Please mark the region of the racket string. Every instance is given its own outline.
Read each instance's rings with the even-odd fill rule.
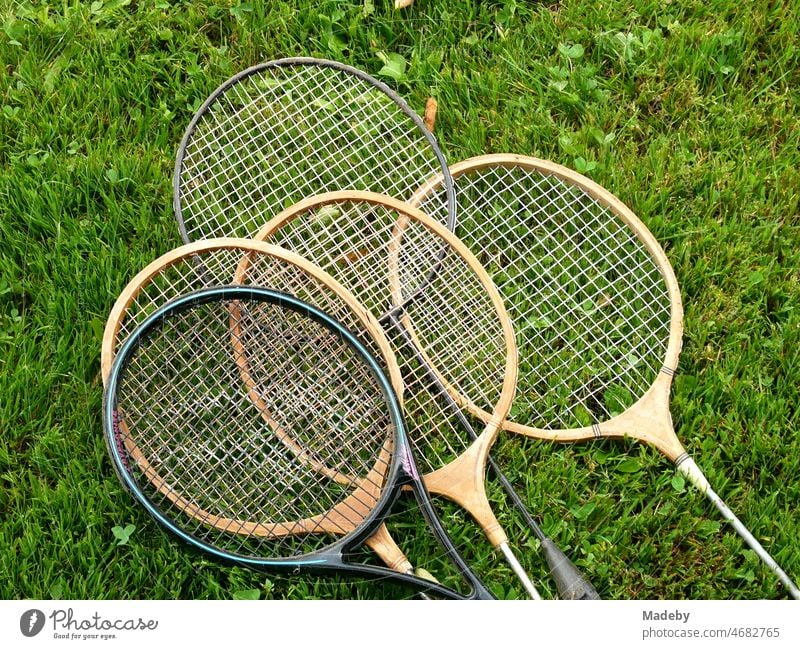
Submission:
[[[442,167],[424,134],[389,96],[367,82],[328,67],[292,66],[289,71],[272,67],[235,82],[221,93],[196,125],[182,158],[182,203],[190,239],[219,235],[250,235],[265,220],[264,211],[271,212],[326,189],[377,189],[401,198],[409,198],[415,178],[423,177]],[[283,83],[291,85],[292,93],[279,94],[274,86],[259,87],[259,83],[286,75]],[[448,213],[444,203],[436,207],[439,215]]]
[[[147,458],[147,467],[131,462],[141,471],[140,482],[162,509],[182,508],[184,530],[233,554],[254,557],[274,554],[278,543],[284,555],[296,556],[335,540],[336,522],[314,524],[304,527],[302,539],[283,535],[297,532],[290,518],[300,519],[304,511],[324,511],[332,503],[304,485],[309,481],[319,482],[320,474],[308,459],[288,452],[265,420],[262,408],[253,408],[246,384],[242,389],[241,361],[230,347],[239,344],[258,358],[276,357],[306,341],[319,339],[313,332],[290,332],[276,349],[273,341],[281,339],[251,320],[234,329],[252,333],[245,339],[231,341],[230,309],[212,330],[198,331],[197,317],[185,323],[181,330],[199,334],[184,342],[142,346],[123,377],[123,392],[152,400],[137,409],[132,403],[118,404],[127,432],[124,446],[137,445],[137,455]],[[366,389],[356,390],[341,387],[351,397],[342,405],[340,394],[328,404],[335,416],[344,405],[348,411],[358,404],[363,413],[353,427],[358,430],[377,420],[376,412],[363,406]],[[458,589],[464,587],[440,553],[434,551],[420,566],[435,572],[447,584]],[[194,361],[199,353],[207,372],[198,383],[194,364],[169,395],[154,392],[157,385],[183,375],[187,361]],[[285,482],[281,500],[271,506],[284,514],[279,518],[266,516],[263,490],[278,482]],[[338,507],[338,514],[355,521],[362,520],[364,509],[375,505],[371,499],[358,498],[350,507]],[[188,430],[193,435],[183,441],[164,436],[163,422],[171,417],[175,425],[169,425],[173,436]],[[348,444],[332,442],[328,434],[316,447],[327,449],[332,444],[349,456]],[[198,345],[204,339],[206,347],[229,347],[210,359]],[[173,399],[185,399],[186,418],[175,415]],[[389,525],[408,526],[408,518],[395,513],[388,518]],[[292,497],[304,500],[296,517],[288,516]],[[231,419],[217,417],[216,410],[230,411],[232,402],[238,410]],[[256,368],[250,368],[258,385],[268,385],[271,377],[259,375]],[[291,434],[305,448],[316,448],[310,439],[296,433]],[[154,404],[166,404],[167,415],[147,409]],[[133,411],[145,411],[152,424],[146,427],[142,417],[133,415]],[[261,349],[253,339],[273,340],[268,349]],[[166,357],[171,359],[158,374],[151,370]],[[193,418],[206,415],[204,428],[198,427]],[[240,414],[249,410],[251,421],[239,422]],[[301,421],[307,415],[308,403],[299,407]],[[165,462],[158,444],[171,449]],[[219,399],[218,391],[228,388],[228,400]],[[274,419],[285,421],[273,402]],[[136,391],[129,382],[139,379],[143,386]],[[254,314],[255,321],[267,320],[266,315]],[[330,385],[340,385],[336,372],[333,379]],[[275,373],[283,374],[287,368],[281,367]],[[225,371],[219,371],[222,358]]]
[[[269,248],[265,244],[238,242],[229,242],[217,249],[218,243],[211,242],[191,245],[193,251],[179,256],[165,256],[166,261],[153,263],[160,268],[147,270],[146,279],[138,279],[133,282],[136,288],[133,299],[119,315],[113,347],[104,350],[106,365],[134,329],[157,308],[183,294],[198,289],[229,284],[233,277],[237,283],[273,286],[285,292],[297,295],[336,317],[353,331],[364,333],[362,340],[377,358],[385,360],[385,351],[366,330],[363,312],[354,312],[353,307],[306,269],[295,266],[285,259],[259,248]],[[295,335],[295,345],[307,340],[309,336]],[[275,335],[263,329],[264,335]],[[421,567],[434,568],[424,563]],[[128,301],[123,293],[121,300]]]
[[[242,399],[238,392],[231,393],[228,388],[236,381],[240,381],[238,368],[234,365],[232,352],[231,365],[225,372],[210,376],[199,367],[176,366],[170,361],[163,361],[160,357],[170,358],[185,357],[186,349],[179,349],[174,345],[164,348],[155,348],[152,355],[143,350],[143,361],[150,361],[135,373],[126,376],[146,376],[148,380],[139,389],[140,394],[156,392],[167,406],[164,412],[158,411],[161,416],[153,418],[153,426],[163,419],[174,423],[175,428],[192,431],[197,430],[199,418],[205,425],[204,430],[214,431],[221,429],[223,416],[232,431],[230,436],[210,435],[196,437],[176,446],[177,451],[187,450],[185,459],[190,460],[196,456],[187,444],[194,443],[208,451],[199,456],[208,459],[215,456],[222,445],[223,456],[230,460],[231,443],[238,443],[261,438],[260,430],[265,423],[260,416],[248,417],[244,415],[256,415],[248,406],[242,411]],[[144,435],[139,446],[146,451],[145,456],[155,461],[159,460],[160,454],[149,446],[148,437]],[[247,457],[261,453],[256,445],[241,447],[242,456]],[[143,414],[139,413],[139,417],[131,421],[135,430],[141,430]],[[204,380],[204,391],[197,391],[198,372]],[[161,447],[168,446],[169,440],[153,436]],[[226,413],[233,409],[237,411],[237,417],[229,422]],[[194,338],[197,331],[197,324],[189,328]],[[185,468],[193,465],[179,462],[176,466]],[[126,393],[132,392],[132,387],[125,383]],[[197,344],[191,344],[191,350],[198,349]],[[148,400],[144,404],[152,408],[152,402]],[[213,411],[209,412],[209,406],[215,406]],[[211,449],[210,444],[215,444],[215,450]],[[152,371],[144,374],[145,368]]]
[[[440,371],[455,396],[462,395],[462,402],[467,399],[472,403],[489,412],[501,397],[505,367],[499,362],[506,353],[502,327],[494,311],[489,309],[485,292],[468,295],[461,270],[457,273],[443,272],[433,280],[430,293],[443,297],[433,306],[426,297],[429,291],[424,291],[419,300],[406,307],[406,315],[416,331],[420,331],[419,337],[423,342],[425,354],[430,358],[434,368],[447,368]],[[448,330],[452,333],[450,337],[438,334]],[[437,332],[436,337],[427,332]]]
[[[229,323],[221,318],[214,330],[205,329],[202,334],[206,347],[199,348],[193,338],[190,352],[183,340],[165,346],[149,344],[126,370],[124,387],[134,403],[119,404],[119,411],[125,413],[127,434],[126,447],[133,442],[147,463],[146,472],[156,472],[145,479],[152,492],[160,492],[169,503],[181,505],[196,521],[194,533],[202,535],[211,532],[242,551],[254,544],[252,537],[245,543],[237,532],[237,525],[251,537],[283,535],[277,528],[292,529],[294,524],[282,522],[309,518],[310,512],[326,512],[342,501],[344,494],[352,492],[357,496],[351,507],[339,507],[338,512],[355,525],[374,504],[374,498],[364,498],[364,489],[353,491],[352,485],[337,485],[331,494],[331,483],[320,485],[320,475],[305,458],[300,458],[275,438],[275,419],[297,423],[289,429],[296,438],[299,430],[326,422],[325,413],[319,409],[289,408],[279,402],[290,399],[292,390],[304,389],[308,381],[287,380],[286,374],[269,385],[287,398],[274,398],[269,405],[280,409],[268,417],[243,394],[239,363],[232,360]],[[338,440],[363,430],[365,421],[372,425],[373,439],[363,439],[365,445],[354,454],[352,445],[340,444],[324,435],[317,441],[327,453],[335,446],[351,475],[372,476],[371,488],[379,494],[383,476],[388,466],[379,453],[385,449],[387,431],[391,430],[384,412],[381,419],[380,407],[365,408],[363,390],[352,390],[361,403],[346,404],[361,409],[358,422],[347,422],[347,430],[333,431]],[[155,365],[165,357],[185,361],[189,355],[205,360],[204,366],[215,368],[214,377],[172,360],[165,372]],[[357,365],[347,364],[339,370],[355,383],[366,378]],[[322,367],[340,348],[328,346],[314,358],[316,367]],[[188,400],[189,419],[176,417],[173,400]],[[174,382],[176,372],[191,370],[170,390],[155,391],[156,384]],[[264,487],[278,481],[284,483],[284,490],[265,500]],[[319,524],[308,526],[309,534],[317,529],[331,530],[323,515]],[[195,319],[171,334],[198,330]],[[273,338],[269,352],[278,355],[290,351],[276,346]],[[145,377],[138,388],[128,383],[129,377]],[[161,458],[163,447],[174,446],[171,457]],[[223,351],[210,353],[209,339],[221,347]],[[307,436],[301,446],[314,449],[314,440]],[[341,400],[329,404],[325,412],[341,408]],[[179,438],[184,430],[195,431],[192,437]],[[239,503],[249,503],[249,508],[240,511]],[[336,372],[338,386],[343,374]],[[210,401],[204,398],[207,393],[215,396]],[[224,403],[225,414],[217,412]],[[282,515],[275,521],[274,512]]]
[[[478,257],[496,261],[487,265],[506,299],[517,330],[521,354],[519,394],[515,402],[514,418],[525,416],[533,426],[567,428],[608,418],[619,400],[636,399],[652,383],[663,358],[670,324],[669,297],[654,261],[631,231],[617,224],[617,217],[592,197],[554,177],[521,169],[493,167],[459,176],[456,189],[462,210],[464,239],[471,248],[480,250]],[[536,228],[526,227],[524,213],[536,223]]]

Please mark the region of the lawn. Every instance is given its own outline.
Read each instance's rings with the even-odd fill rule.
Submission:
[[[800,15],[793,4],[771,0],[630,0],[553,2],[421,0],[400,11],[388,0],[341,2],[134,1],[34,3],[0,0],[0,555],[0,598],[408,598],[415,594],[386,582],[262,574],[218,564],[164,533],[120,486],[106,453],[101,418],[100,342],[106,318],[118,293],[145,264],[181,243],[171,206],[171,178],[177,146],[195,110],[218,85],[237,71],[261,61],[299,55],[335,59],[380,76],[421,113],[430,95],[439,103],[435,134],[450,162],[483,153],[510,152],[546,158],[581,172],[614,193],[638,215],[662,244],[677,275],[685,310],[683,349],[671,396],[677,434],[717,491],[793,578],[800,578],[800,106]],[[549,534],[577,562],[604,598],[751,599],[787,597],[785,591],[703,497],[676,477],[674,467],[652,449],[631,441],[557,445],[503,434],[493,453]],[[469,560],[499,598],[524,596],[500,557],[453,505],[439,504],[446,525]],[[490,497],[525,567],[546,597],[556,596],[533,536],[493,484]],[[412,510],[392,519],[392,531],[419,566],[435,551]]]

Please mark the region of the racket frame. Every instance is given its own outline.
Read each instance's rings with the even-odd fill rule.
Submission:
[[[191,243],[184,218],[181,197],[181,176],[183,172],[186,150],[199,122],[223,93],[236,84],[253,75],[275,68],[285,68],[293,66],[312,66],[331,69],[342,73],[351,75],[357,79],[368,84],[391,99],[396,105],[413,123],[430,147],[441,168],[441,176],[445,183],[447,212],[447,228],[454,229],[457,220],[455,193],[447,162],[434,136],[423,120],[400,96],[386,84],[363,71],[340,62],[310,57],[288,57],[254,65],[236,74],[217,87],[203,103],[192,118],[182,138],[177,151],[173,175],[173,209],[179,228],[181,238],[186,243]]]
[[[655,380],[633,405],[619,415],[591,425],[567,429],[535,427],[504,419],[500,426],[507,431],[545,440],[568,442],[604,437],[621,439],[631,436],[630,430],[642,431],[635,437],[655,447],[674,463],[685,452],[674,431],[668,405],[672,379],[677,370],[678,360],[682,345],[683,324],[683,310],[677,279],[662,247],[638,217],[623,202],[597,183],[561,165],[542,159],[512,154],[490,154],[470,158],[452,165],[450,169],[452,180],[457,186],[458,177],[489,167],[516,168],[555,177],[582,190],[592,198],[614,212],[642,244],[652,259],[664,281],[670,298],[670,322],[669,337],[660,370]],[[429,195],[442,187],[444,180],[443,176],[437,176],[425,182],[412,199],[412,204],[422,204]],[[466,401],[464,405],[475,417],[487,422],[492,415]]]
[[[471,513],[484,530],[494,548],[509,541],[489,505],[484,486],[486,459],[512,401],[517,379],[517,355],[515,335],[500,295],[485,270],[464,244],[459,241],[449,229],[411,205],[388,196],[362,191],[336,191],[309,197],[284,210],[267,222],[255,237],[256,241],[266,241],[284,226],[307,212],[327,206],[350,202],[383,207],[419,224],[441,239],[443,248],[440,255],[445,255],[449,248],[464,260],[481,281],[496,311],[502,328],[506,353],[503,382],[494,411],[487,419],[484,431],[470,444],[465,452],[448,465],[426,474],[423,478],[429,491],[446,496]],[[400,300],[396,264],[389,264],[387,270],[390,280],[392,307],[377,318],[387,327],[398,326],[399,319],[405,319],[404,327],[409,324],[404,310],[423,292],[431,274],[435,274],[438,260],[432,261],[432,269],[408,298]],[[398,237],[402,237],[402,226],[391,240],[386,240],[387,251],[400,245]],[[468,400],[451,386],[454,401],[463,406]],[[466,497],[459,485],[469,484],[475,492]],[[414,344],[419,349],[425,349],[417,337]],[[237,276],[236,281],[242,281],[242,276]]]
[[[447,228],[412,205],[388,196],[369,192],[352,190],[325,193],[309,197],[282,211],[267,223],[256,236],[255,240],[265,240],[295,219],[325,206],[352,203],[384,208],[397,214],[398,218],[386,243],[388,258],[387,271],[391,307],[377,319],[386,329],[402,336],[431,379],[432,364],[424,350],[426,346],[416,337],[408,337],[414,332],[406,310],[427,288],[447,254],[454,254],[477,276],[492,305],[501,327],[505,352],[503,380],[493,412],[480,435],[468,428],[463,431],[470,441],[463,452],[446,465],[426,473],[423,477],[426,487],[430,492],[447,498],[466,510],[482,528],[492,546],[499,549],[532,598],[542,598],[510,548],[508,538],[489,503],[485,486],[487,464],[492,463],[490,451],[513,399],[517,378],[517,355],[515,335],[502,298],[485,270],[467,247]],[[404,229],[413,222],[426,229],[441,241],[441,249],[431,260],[431,267],[409,295],[403,295],[400,285],[398,260]],[[444,409],[451,412],[457,429],[462,426],[463,418],[457,408],[453,409],[450,398],[460,403],[467,399],[453,387],[439,396],[444,402]],[[443,375],[433,370],[436,382],[448,382]]]
[[[183,541],[227,563],[265,571],[331,573],[341,572],[355,576],[389,579],[450,599],[495,599],[460,556],[435,513],[431,499],[420,478],[407,436],[400,403],[389,380],[375,358],[352,332],[323,312],[291,295],[260,287],[234,285],[199,290],[174,299],[155,310],[125,341],[114,359],[104,392],[103,405],[103,426],[112,461],[123,485],[158,523]],[[345,341],[367,365],[379,384],[387,405],[394,432],[391,460],[381,492],[374,507],[352,531],[320,551],[291,558],[274,559],[249,557],[222,550],[186,531],[159,510],[131,477],[127,464],[116,441],[118,421],[115,395],[130,356],[151,330],[158,327],[173,312],[215,300],[228,300],[257,299],[291,309],[317,322]],[[432,532],[472,589],[472,594],[466,596],[441,585],[413,575],[378,566],[348,562],[347,556],[374,534],[391,510],[401,493],[407,489],[412,491]]]

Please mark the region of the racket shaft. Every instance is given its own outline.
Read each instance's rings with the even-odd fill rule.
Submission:
[[[722,515],[747,544],[770,569],[787,589],[793,599],[800,600],[800,591],[788,575],[741,521],[711,487],[707,479],[692,458],[687,458],[678,464],[677,469],[683,475],[714,504]]]
[[[542,598],[521,565],[516,557],[510,549],[507,543],[502,543],[498,546],[506,560],[527,591],[534,600],[541,600]]]

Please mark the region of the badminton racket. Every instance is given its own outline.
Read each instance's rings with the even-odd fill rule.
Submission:
[[[447,164],[434,138],[417,114],[388,86],[361,71],[337,62],[308,58],[287,58],[254,66],[230,78],[209,96],[190,122],[178,149],[173,179],[173,207],[184,242],[223,236],[253,236],[263,225],[263,213],[274,214],[308,196],[328,191],[349,189],[377,191],[407,201],[421,180],[437,172],[448,178]],[[437,218],[452,225],[456,217],[453,191],[449,191],[438,206],[429,205]]]
[[[128,337],[117,354],[108,377],[104,401],[104,429],[115,468],[130,492],[160,524],[188,543],[220,559],[263,570],[337,572],[390,579],[449,598],[492,598],[488,591],[460,557],[435,514],[419,475],[405,432],[400,403],[375,357],[338,321],[297,298],[268,289],[238,286],[207,289],[182,296],[157,309]],[[411,489],[430,529],[471,590],[468,596],[412,575],[349,559],[390,513],[402,488]],[[306,452],[301,457],[286,446],[284,435],[298,441]],[[334,468],[339,480],[319,472],[314,463]],[[244,371],[253,381],[245,390],[241,380]]]
[[[432,493],[445,496],[462,506],[481,526],[492,544],[503,554],[533,598],[539,596],[509,548],[508,539],[488,503],[484,486],[486,464],[492,462],[488,451],[496,436],[496,424],[505,417],[515,385],[516,359],[512,331],[497,291],[471,253],[444,227],[412,207],[388,197],[365,192],[336,192],[306,199],[273,218],[256,237],[295,251],[328,271],[372,312],[381,315],[401,366],[404,383],[404,405],[411,438],[425,473],[426,486]],[[469,435],[473,428],[459,429],[466,421],[459,409],[467,399],[484,405],[492,414],[481,433]],[[561,560],[553,562],[564,581],[574,584],[579,572],[552,544],[546,548]],[[579,598],[594,591],[588,583],[571,591]],[[525,510],[519,497],[514,503]]]
[[[515,327],[520,354],[518,390],[508,418],[501,424],[505,430],[537,438],[561,441],[632,437],[656,447],[708,499],[795,598],[800,598],[800,590],[714,490],[676,436],[669,410],[670,387],[678,365],[683,326],[683,311],[676,277],[660,244],[626,205],[596,183],[560,165],[529,157],[501,154],[476,157],[451,166],[461,218],[457,232],[487,269],[503,295]],[[434,179],[424,185],[414,199],[424,210],[428,199],[450,185]],[[494,413],[472,407],[472,413],[489,422]]]
[[[112,363],[120,347],[137,327],[158,308],[183,294],[197,290],[229,284],[245,259],[252,267],[248,277],[253,285],[266,286],[298,296],[334,317],[359,335],[374,356],[385,361],[385,371],[398,392],[402,385],[397,365],[379,324],[354,298],[326,273],[293,253],[262,242],[233,239],[216,239],[186,245],[162,255],[137,274],[121,292],[108,317],[101,350],[101,371],[104,382],[110,374]],[[383,524],[366,542],[386,565],[402,572],[414,573],[412,565],[391,537]],[[284,436],[287,446],[300,453],[290,439]]]

